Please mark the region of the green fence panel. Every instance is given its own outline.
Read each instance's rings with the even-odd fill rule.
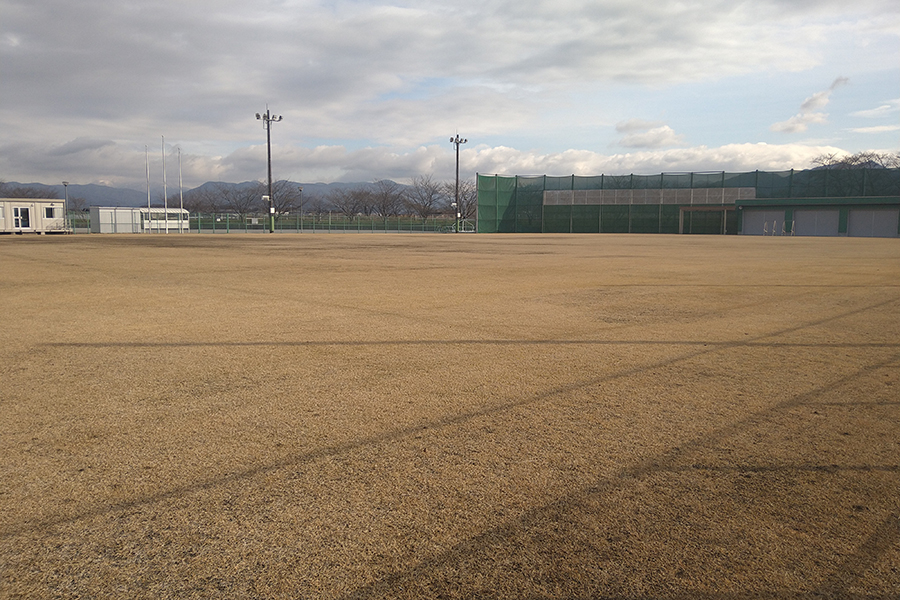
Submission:
[[[866,173],[866,183],[864,192],[866,196],[900,196],[900,169],[868,169]]]
[[[866,169],[827,169],[827,195],[831,197],[863,196],[865,192],[865,185],[867,177]]]
[[[664,233],[675,234],[679,233],[680,213],[680,207],[677,205],[662,205],[660,208],[660,219],[659,232]]]
[[[573,187],[574,190],[598,190],[603,189],[604,181],[604,177],[602,176],[578,176],[574,178]]]
[[[792,174],[791,170],[781,172],[759,172],[758,177],[756,197],[768,199],[775,198],[786,198],[790,197],[790,193]]]
[[[516,177],[498,177],[497,182],[497,209],[498,213],[497,232],[516,232],[515,200],[516,192]]]
[[[604,177],[604,181],[603,183],[604,189],[632,189],[632,175],[609,175]]]
[[[724,172],[712,172],[708,173],[692,173],[691,182],[692,187],[698,189],[720,188],[724,187]]]
[[[560,190],[571,190],[573,185],[573,176],[567,176],[560,177],[550,176],[545,176],[543,185],[546,187],[544,189],[553,191]]]
[[[691,185],[691,173],[663,173],[661,176],[661,185],[663,189],[690,189]]]
[[[545,206],[543,212],[542,227],[542,231],[546,233],[570,233],[571,229],[571,211],[572,207],[569,205],[561,206]]]
[[[810,197],[824,197],[827,193],[827,170],[820,170],[814,171],[810,170],[808,171],[794,171],[791,187],[791,197],[797,198]]]
[[[684,233],[691,234],[722,234],[722,222],[723,216],[722,211],[686,211],[684,214]]]
[[[497,190],[498,194],[509,193],[514,193],[516,188],[516,177],[514,176],[507,177],[503,176],[497,176]]]
[[[497,224],[497,228],[496,232],[501,233],[517,233],[516,222],[515,218],[505,218],[498,220]]]
[[[518,177],[515,198],[515,231],[522,233],[532,233],[541,232],[542,228],[543,197],[545,177]]]
[[[600,233],[600,219],[601,205],[574,205],[572,208],[572,222],[571,233]]]
[[[479,175],[477,177],[477,228],[479,232],[488,233],[495,233],[497,230],[498,211],[497,210],[497,176],[493,175]]]
[[[630,213],[631,220],[629,230],[632,233],[659,233],[660,227],[660,205],[632,205]]]
[[[632,186],[632,189],[660,189],[662,184],[662,177],[661,173],[656,175],[634,175],[631,182]]]
[[[497,187],[497,182],[496,184],[497,176],[495,175],[486,175],[478,174],[477,177],[477,190],[480,191],[491,192],[495,192]]]
[[[727,188],[754,187],[756,186],[757,176],[756,170],[751,172],[737,173],[723,173],[723,186]]]
[[[516,226],[516,231],[520,233],[540,233],[542,230],[542,206],[534,206],[520,211],[517,215]]]
[[[739,230],[738,211],[734,210],[726,211],[726,235],[736,235]]]
[[[600,218],[601,232],[606,233],[629,233],[630,207],[627,205],[604,205],[601,207]]]
[[[497,229],[497,209],[495,205],[479,205],[477,219],[479,232],[488,233],[495,233]]]

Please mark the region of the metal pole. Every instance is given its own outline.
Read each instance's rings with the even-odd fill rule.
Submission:
[[[145,145],[146,163],[147,189],[147,196],[148,200],[147,209],[146,232],[151,234],[150,225],[151,196],[150,185],[150,178],[149,155],[149,149],[147,145]]]
[[[182,170],[181,149],[179,145],[178,149],[179,171],[179,179],[180,201],[179,224],[179,233],[183,233],[183,187]],[[190,229],[189,222],[188,223],[188,229]]]
[[[164,136],[162,136],[162,158],[163,170],[164,192],[164,211],[165,233],[168,234],[168,214],[167,191],[166,168],[165,144],[164,140]]]
[[[256,119],[264,121],[264,126],[267,132],[267,153],[268,175],[268,202],[270,229],[270,233],[274,233],[275,211],[274,197],[272,190],[271,144],[271,126],[272,122],[278,122],[282,120],[282,116],[278,115],[272,115],[267,105],[266,112],[262,114],[256,113]]]
[[[459,198],[459,146],[467,142],[467,139],[461,139],[458,134],[454,138],[450,138],[450,142],[456,145],[456,168],[455,191],[455,200],[454,205],[456,208],[456,232],[460,232],[462,214],[461,213],[461,208]]]
[[[68,193],[67,188],[70,182],[66,181],[61,182],[64,186],[65,191],[64,210],[64,232],[68,233],[69,226],[68,207]],[[74,233],[74,226],[73,231]]]
[[[274,204],[272,190],[272,175],[271,152],[271,122],[269,118],[269,112],[267,108],[266,116],[267,118],[266,124],[267,136],[267,153],[268,175],[268,184],[267,188],[269,201],[270,233],[274,233]]]

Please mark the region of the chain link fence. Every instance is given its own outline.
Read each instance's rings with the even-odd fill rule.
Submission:
[[[462,220],[458,226],[455,218],[439,216],[424,219],[411,217],[348,216],[343,214],[327,213],[325,214],[281,215],[275,219],[274,229],[275,233],[374,233],[378,232],[385,233],[444,233],[460,231],[465,232],[475,232],[475,220]],[[233,213],[211,213],[209,214],[190,214],[188,233],[216,234],[233,233],[260,233],[269,231],[270,223],[268,216],[264,214],[246,215],[241,216]],[[87,212],[69,212],[69,224],[75,234],[90,233],[91,229],[90,216]]]

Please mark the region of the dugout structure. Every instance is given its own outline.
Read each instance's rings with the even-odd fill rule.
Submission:
[[[900,237],[900,169],[815,169],[782,171],[662,173],[654,175],[528,176],[477,175],[478,210],[477,230],[482,233],[654,233]]]
[[[90,221],[91,233],[158,233],[189,232],[190,213],[185,209],[170,208],[106,207],[90,206]]]

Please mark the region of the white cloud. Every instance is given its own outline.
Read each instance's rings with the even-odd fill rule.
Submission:
[[[888,117],[896,113],[900,112],[900,98],[891,100],[873,109],[862,110],[851,113],[851,116],[866,118],[877,118]]]
[[[824,113],[805,113],[801,112],[787,120],[773,124],[771,128],[772,131],[784,133],[797,133],[806,131],[809,125],[816,124],[822,124],[827,123],[828,114]]]
[[[655,122],[636,120],[631,120],[617,124],[616,130],[621,133],[627,133],[617,143],[622,146],[633,148],[660,148],[680,145],[683,141],[683,136],[677,135],[673,129],[667,125]]]
[[[838,77],[828,89],[816,93],[805,99],[800,108],[800,112],[789,119],[772,125],[771,130],[776,132],[787,133],[797,133],[806,131],[809,125],[827,123],[828,113],[814,112],[824,108],[830,101],[830,96],[834,90],[849,83],[849,79],[845,77]]]
[[[649,121],[638,119],[629,119],[631,120],[622,121],[616,124],[616,131],[620,133],[627,133],[642,132],[661,127],[665,125],[665,123],[660,121]]]
[[[848,130],[855,133],[868,134],[873,134],[891,132],[896,131],[900,131],[900,125],[884,125],[882,126],[876,126],[857,128],[852,128]]]
[[[841,153],[839,149],[829,146],[750,144],[731,144],[715,148],[702,146],[667,150],[655,150],[621,154],[607,155],[592,152],[571,150],[565,152],[542,155],[518,151],[510,148],[479,148],[475,156],[470,156],[468,164],[477,164],[479,172],[505,174],[589,175],[606,174],[651,174],[663,172],[718,171],[784,170],[809,167],[813,158],[826,153]]]

